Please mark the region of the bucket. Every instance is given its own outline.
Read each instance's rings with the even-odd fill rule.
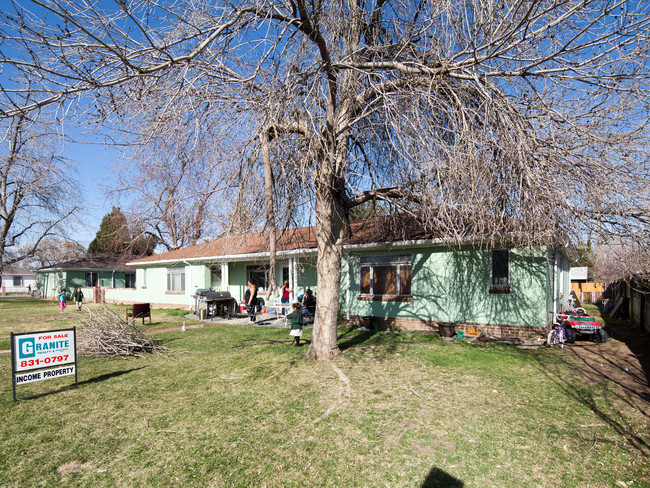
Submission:
[[[440,337],[454,337],[455,333],[455,327],[454,323],[450,322],[439,322],[438,324]]]
[[[245,313],[246,311],[246,306],[245,304],[241,304],[240,307],[240,313]]]

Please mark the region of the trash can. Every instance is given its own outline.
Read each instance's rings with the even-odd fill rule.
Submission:
[[[454,337],[455,333],[455,324],[452,322],[439,322],[438,324],[440,337]]]
[[[201,308],[199,311],[199,319],[202,320],[206,320],[207,312],[208,311],[204,308]]]

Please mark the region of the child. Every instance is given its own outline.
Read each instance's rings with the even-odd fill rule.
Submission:
[[[73,298],[75,302],[76,307],[76,311],[81,311],[82,304],[83,298],[84,296],[82,290],[81,292],[81,287],[76,287],[76,288],[73,294]]]
[[[303,324],[302,320],[301,305],[297,303],[292,304],[293,312],[287,315],[287,319],[290,321],[291,329],[290,336],[294,336],[294,343],[293,343],[296,347],[300,346],[300,338],[302,334],[302,330]]]
[[[65,288],[62,288],[59,297],[60,309],[60,313],[63,313],[63,311],[66,307],[66,292]]]

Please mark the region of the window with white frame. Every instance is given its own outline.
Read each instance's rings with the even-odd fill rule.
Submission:
[[[490,286],[492,291],[508,291],[510,284],[510,252],[506,249],[501,249],[499,250],[492,250],[490,257]]]
[[[16,287],[22,287],[23,285],[23,277],[21,276],[14,276],[13,279],[13,286]]]
[[[411,286],[412,264],[412,255],[373,255],[359,257],[359,272],[360,296],[386,297],[410,297],[412,294]]]
[[[222,282],[221,265],[222,264],[218,263],[210,266],[210,286],[212,289],[219,290],[221,289]]]
[[[185,267],[176,267],[172,268],[167,268],[167,291],[172,292],[185,292]]]

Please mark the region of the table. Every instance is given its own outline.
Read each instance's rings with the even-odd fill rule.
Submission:
[[[291,306],[289,303],[274,303],[276,304],[266,305],[267,312],[271,313],[275,312],[276,316],[276,319],[279,319],[281,314],[285,315],[285,323],[286,321],[286,315],[289,313]]]

